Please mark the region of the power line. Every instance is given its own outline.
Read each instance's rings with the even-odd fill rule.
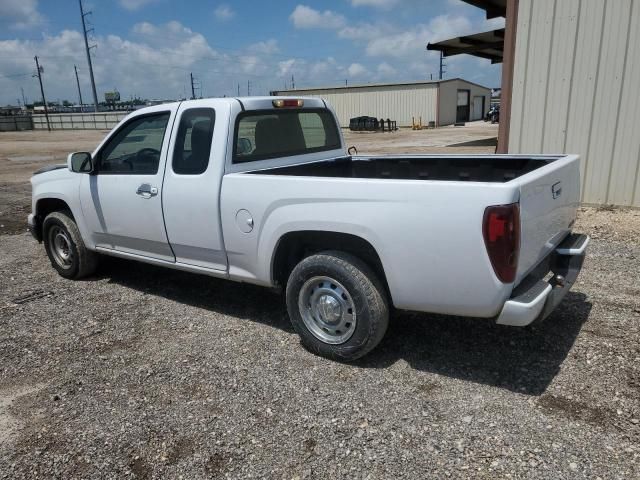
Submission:
[[[85,17],[91,13],[90,11],[85,13],[83,9],[82,0],[79,0],[80,11],[81,15],[82,24],[84,39],[85,47],[91,82],[94,104],[95,112],[98,112],[98,101],[92,65],[90,49],[95,47],[95,44],[91,47],[89,46],[87,34],[89,33],[86,27]]]

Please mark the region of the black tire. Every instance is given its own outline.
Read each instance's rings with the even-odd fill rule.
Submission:
[[[48,214],[43,223],[43,239],[46,252],[50,260],[52,265],[61,276],[68,279],[80,279],[88,276],[94,273],[97,267],[98,259],[98,254],[87,249],[83,241],[77,226],[70,213],[62,211],[58,211]],[[68,245],[68,262],[64,262],[56,252],[55,237],[57,234],[65,238],[64,240]]]
[[[342,361],[352,361],[362,357],[375,348],[385,335],[389,321],[389,307],[385,288],[380,280],[368,265],[353,255],[338,251],[327,251],[304,258],[294,269],[289,276],[286,289],[286,300],[289,316],[294,328],[299,335],[303,346],[313,353],[332,359]],[[342,343],[336,344],[327,343],[314,334],[305,323],[299,302],[305,284],[318,277],[327,277],[335,280],[345,288],[355,308],[355,327],[350,337]]]

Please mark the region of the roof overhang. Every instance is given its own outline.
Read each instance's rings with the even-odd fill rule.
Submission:
[[[507,0],[462,0],[465,2],[476,7],[483,9],[486,13],[486,18],[489,19],[506,16],[506,6]]]
[[[474,56],[491,60],[492,63],[501,63],[503,59],[505,28],[454,38],[435,43],[428,43],[427,50],[441,51],[445,57],[463,54],[469,54]]]

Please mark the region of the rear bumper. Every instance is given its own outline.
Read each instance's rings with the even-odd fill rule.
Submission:
[[[41,230],[38,219],[34,214],[29,214],[27,220],[27,226],[28,230],[35,239],[39,242],[43,241],[42,240]]]
[[[583,264],[589,239],[588,235],[576,234],[571,234],[529,275],[515,288],[511,297],[505,304],[496,321],[498,324],[514,326],[525,326],[544,319],[554,310],[575,283]]]

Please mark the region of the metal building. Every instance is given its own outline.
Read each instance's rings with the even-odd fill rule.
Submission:
[[[414,118],[417,123],[420,117],[424,126],[434,121],[438,127],[459,122],[473,121],[482,119],[490,106],[491,89],[457,78],[448,80],[389,84],[372,84],[336,87],[272,91],[271,95],[300,96],[315,96],[324,98],[335,110],[342,127],[348,127],[351,117],[366,116],[395,120],[398,126],[411,126]]]
[[[484,44],[460,44],[460,38],[434,44],[427,48],[444,51],[445,55],[486,53],[484,48],[503,53],[502,103],[498,151],[514,153],[579,153],[582,158],[582,201],[588,204],[609,204],[640,207],[640,62],[640,0],[463,0],[486,10],[488,18],[502,15],[507,19],[502,43]]]

